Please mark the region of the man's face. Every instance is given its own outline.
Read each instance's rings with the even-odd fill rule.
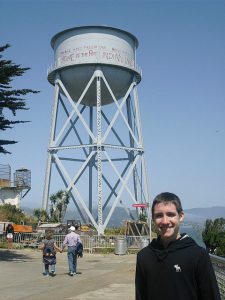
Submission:
[[[167,244],[172,241],[178,239],[180,236],[179,229],[181,220],[182,221],[184,217],[184,216],[183,212],[179,214],[178,213],[175,205],[174,204],[169,202],[170,203],[162,203],[156,204],[154,208],[153,219],[159,234],[163,243],[164,242]]]

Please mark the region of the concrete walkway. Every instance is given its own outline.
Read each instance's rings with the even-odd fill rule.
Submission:
[[[78,260],[78,274],[73,277],[68,276],[68,269],[66,252],[57,254],[56,277],[45,277],[42,275],[43,269],[42,257],[42,252],[38,250],[25,249],[21,250],[9,250],[0,249],[0,291],[1,299],[8,300],[38,300],[49,299],[60,300],[64,299],[69,300],[113,300],[117,299],[124,300],[134,300],[134,282],[136,255],[131,254],[120,256],[113,254],[84,254],[84,257]]]

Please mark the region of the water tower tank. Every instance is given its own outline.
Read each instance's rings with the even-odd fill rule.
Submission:
[[[29,189],[31,186],[31,171],[25,168],[19,168],[21,169],[17,169],[14,174],[14,186],[18,188]]]
[[[117,100],[123,97],[126,93],[135,76],[137,84],[141,79],[141,75],[136,65],[135,53],[138,46],[138,41],[135,36],[128,32],[120,29],[103,26],[85,26],[68,29],[56,34],[51,41],[52,48],[54,49],[54,63],[48,72],[48,80],[53,86],[58,75],[71,97],[76,103],[91,77],[96,69],[101,69],[108,83],[109,83],[113,93]],[[96,106],[96,85],[93,84],[88,90],[81,103],[87,106]],[[101,104],[104,105],[113,102],[113,99],[105,85],[102,83],[101,94]]]

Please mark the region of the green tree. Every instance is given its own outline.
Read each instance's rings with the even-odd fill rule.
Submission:
[[[208,219],[206,220],[205,227],[202,233],[202,237],[205,244],[208,250],[211,254],[215,254],[217,255],[224,256],[225,254],[225,219],[223,218],[218,218],[214,220]]]
[[[9,204],[5,204],[0,206],[0,221],[3,222],[11,222],[17,224],[22,224],[29,225],[35,228],[37,224],[37,220],[31,215],[27,214],[20,209],[21,208],[18,208],[14,205]]]
[[[49,217],[48,218],[48,213],[43,209],[34,209],[33,214],[35,218],[39,221],[44,222],[48,221]]]
[[[145,209],[143,208],[141,208],[141,210],[139,214],[139,219],[138,217],[139,221],[143,222],[147,222],[147,213]]]
[[[25,221],[26,217],[26,216],[22,211],[22,210],[18,208],[14,205],[9,204],[5,204],[0,206],[0,221],[5,222],[9,221],[10,222],[17,223],[15,224],[20,224],[20,223]]]
[[[221,232],[220,232],[218,237],[219,241],[219,247],[215,249],[215,253],[216,255],[225,257],[225,231]]]
[[[8,129],[12,129],[15,124],[28,122],[29,121],[13,120],[9,119],[7,114],[5,114],[5,110],[9,110],[12,114],[15,117],[18,110],[28,110],[26,104],[26,100],[22,97],[30,93],[37,93],[40,91],[35,91],[31,89],[12,89],[10,84],[14,78],[18,76],[22,76],[26,71],[31,68],[22,68],[18,65],[14,64],[11,60],[6,60],[2,59],[2,55],[0,55],[0,130],[4,131]],[[17,141],[5,140],[0,140],[0,153],[7,154],[11,154],[2,146],[6,145],[13,144],[17,143]],[[0,47],[0,53],[7,49],[11,45],[7,44]]]
[[[50,217],[52,222],[62,222],[64,218],[68,204],[69,204],[70,196],[69,192],[61,190],[60,190],[56,193],[51,195],[50,198],[51,203],[50,208]]]

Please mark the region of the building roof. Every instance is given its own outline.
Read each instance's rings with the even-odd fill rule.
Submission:
[[[46,224],[42,224],[37,227],[38,229],[41,228],[54,228],[59,227],[63,224],[59,223],[44,223]]]

